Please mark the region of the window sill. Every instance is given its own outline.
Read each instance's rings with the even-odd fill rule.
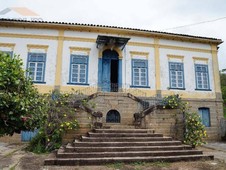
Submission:
[[[150,86],[130,86],[130,88],[150,88]]]
[[[34,84],[46,84],[46,82],[33,81]]]
[[[169,88],[169,90],[187,90],[184,88]]]
[[[213,91],[210,89],[194,89],[197,91]]]
[[[66,83],[69,85],[80,85],[89,86],[89,84],[85,83]]]

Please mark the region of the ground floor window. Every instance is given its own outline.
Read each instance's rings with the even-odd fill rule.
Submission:
[[[201,118],[203,125],[207,126],[205,127],[210,127],[210,113],[209,108],[200,108],[198,109],[199,113],[199,114]]]

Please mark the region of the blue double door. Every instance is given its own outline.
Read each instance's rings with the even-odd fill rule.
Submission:
[[[102,69],[101,76],[98,77],[102,80],[101,81],[99,80],[101,84],[101,87],[102,91],[107,92],[118,92],[118,90],[121,84],[121,62],[118,57],[118,53],[116,51],[106,50],[103,52],[102,63]]]

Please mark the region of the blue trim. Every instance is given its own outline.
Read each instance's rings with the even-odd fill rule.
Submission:
[[[184,64],[181,62],[169,62],[168,65],[169,69],[168,67],[169,71],[169,86],[170,88],[168,89],[172,89],[185,90],[185,83],[184,68]],[[170,76],[171,71],[182,71],[183,72],[182,75],[183,81],[182,79],[183,83],[183,87],[181,88],[176,88],[171,86],[171,74]],[[170,69],[170,65],[172,64],[179,64],[183,67],[180,67],[183,69],[180,70],[178,70],[174,69],[176,70]]]
[[[98,61],[98,86],[101,90],[102,86],[102,58],[99,58]]]
[[[195,73],[196,85],[196,89],[195,90],[210,91],[212,91],[210,88],[209,73],[208,65],[206,64],[195,64]],[[207,73],[208,87],[207,89],[201,88],[203,89],[198,88],[198,82],[196,73],[198,72],[197,69],[198,66],[206,67],[207,72],[205,73]],[[201,72],[204,73],[206,72]]]
[[[210,89],[197,89],[197,88],[194,90],[201,91],[213,91]]]
[[[148,73],[148,60],[142,59],[132,59],[131,62],[131,69],[132,67],[131,75],[132,79],[130,80],[132,80],[131,84],[133,84],[129,87],[135,87],[140,88],[138,87],[143,88],[148,88],[149,87],[150,88],[149,84]],[[145,63],[145,67],[141,67],[144,68],[146,68],[146,72],[147,70],[146,75],[146,81],[147,85],[145,86],[138,86],[134,85],[134,79],[133,74],[134,76],[133,72],[134,66],[135,68],[134,63],[136,61],[143,61]],[[140,68],[139,66],[138,68]]]
[[[150,88],[150,86],[136,86],[132,85],[129,87],[134,88]]]
[[[89,56],[87,56],[87,61],[86,74],[86,84],[88,84],[88,80],[89,72],[88,73],[89,69]]]
[[[46,82],[37,81],[33,81],[34,84],[46,84]]]
[[[118,88],[122,88],[122,59],[119,59],[118,62]]]
[[[186,88],[171,88],[171,87],[168,89],[177,90],[186,90]]]
[[[72,84],[83,85],[87,85],[88,83],[88,77],[89,73],[88,75],[89,68],[88,70],[89,64],[89,56],[85,55],[79,55],[71,54],[70,56],[70,60],[69,75],[69,83],[66,84]],[[72,64],[85,64],[86,66],[86,78],[85,82],[86,81],[85,83],[81,83],[71,82],[72,76],[71,67],[72,69]],[[77,58],[75,57],[82,58],[80,57],[84,58],[82,57],[86,58],[86,63],[82,62],[72,62],[72,58],[74,57]]]
[[[46,60],[47,56],[46,58],[46,53],[41,53],[29,52],[27,58],[27,70],[29,71],[28,64],[29,66],[29,62],[43,62],[44,64],[43,73],[43,77],[42,81],[36,81],[32,80],[34,83],[43,84],[47,83],[45,81],[44,83],[45,77],[46,64]],[[29,58],[30,55],[33,55],[31,54],[36,55],[42,55],[43,57],[43,61],[34,61],[30,59]],[[27,78],[29,76],[29,72],[28,71],[26,74]]]
[[[207,127],[211,127],[211,122],[210,109],[206,107],[200,107],[199,109],[198,107],[198,112],[200,116],[201,114],[202,119],[201,119],[204,126]],[[205,123],[203,118],[205,117],[208,117],[208,124]]]
[[[89,84],[85,83],[66,83],[69,85],[80,85],[89,86]]]

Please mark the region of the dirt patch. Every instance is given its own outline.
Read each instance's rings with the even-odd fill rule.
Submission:
[[[141,162],[130,164],[126,164],[118,163],[102,166],[73,166],[52,166],[44,167],[45,170],[93,170],[225,170],[226,168],[226,164],[223,162],[216,160],[214,161],[200,161],[184,162],[168,163],[164,162],[146,163],[141,163]]]
[[[9,144],[11,145],[0,145],[0,169],[6,170],[10,169],[21,170],[75,170],[226,170],[226,154],[224,151],[212,150],[214,149],[201,148],[204,152],[204,154],[212,154],[215,156],[215,160],[207,160],[209,161],[204,160],[188,162],[177,162],[173,163],[161,162],[147,163],[141,162],[137,162],[129,164],[118,163],[105,165],[101,166],[44,166],[44,161],[47,157],[51,157],[52,154],[43,154],[39,155],[29,152],[27,152],[23,149],[25,145],[15,145]]]
[[[44,164],[44,160],[46,159],[48,155],[44,154],[46,155],[39,155],[28,152],[20,159],[19,165],[18,163],[17,167],[18,169],[27,170],[39,170],[43,169]]]

